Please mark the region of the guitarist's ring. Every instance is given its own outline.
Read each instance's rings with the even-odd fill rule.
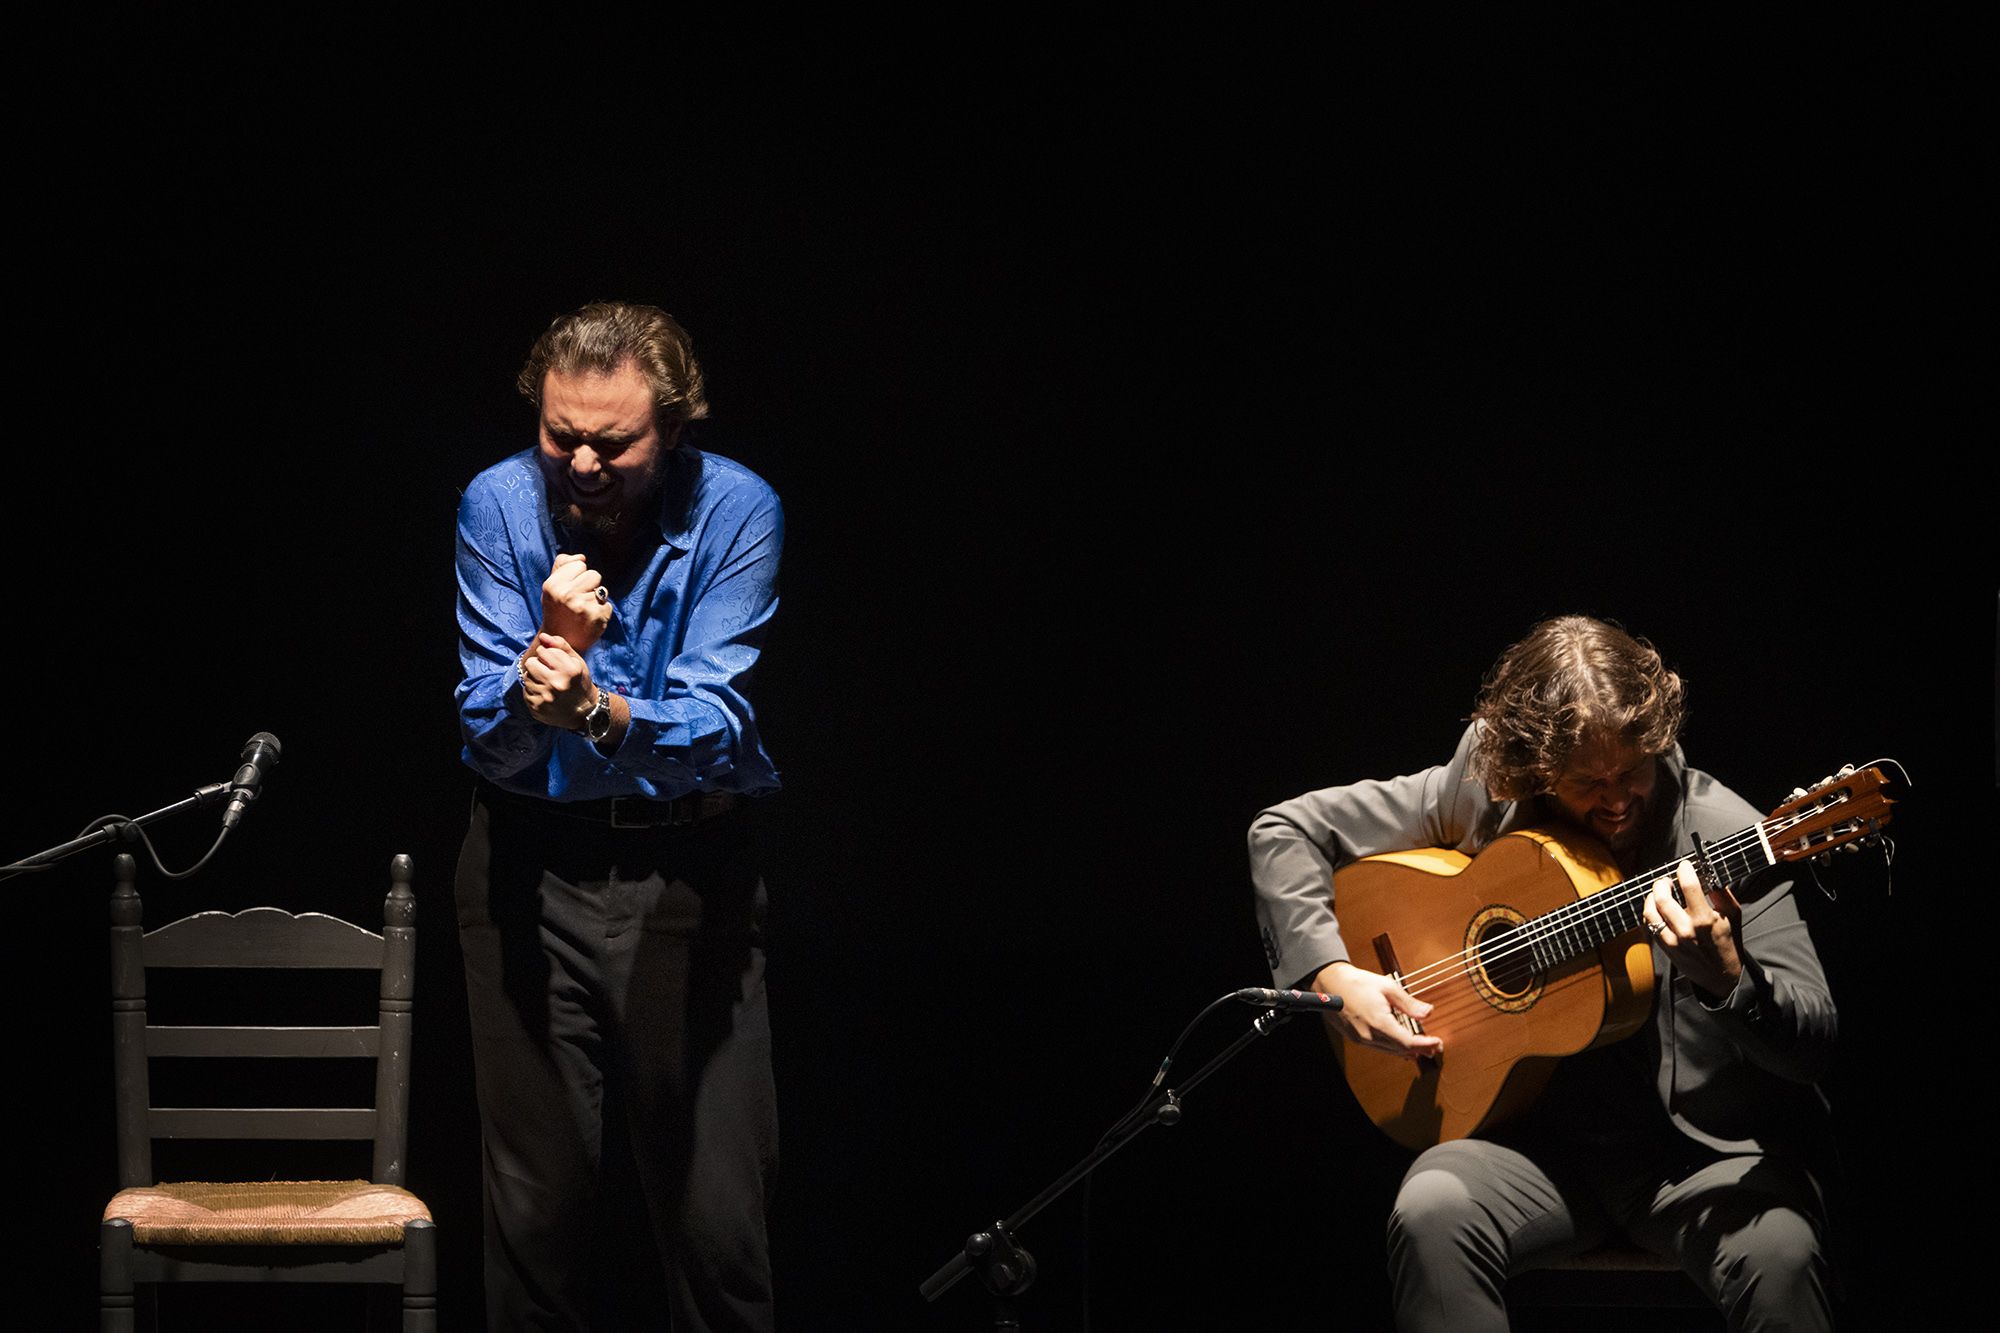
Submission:
[[[1646,927],[1650,933],[1657,936],[1664,928],[1661,922],[1649,922]]]

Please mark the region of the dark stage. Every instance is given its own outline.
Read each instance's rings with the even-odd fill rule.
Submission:
[[[1892,897],[1873,858],[1848,857],[1800,896],[1840,1002],[1838,1242],[1853,1327],[1931,1326],[1964,1286],[1972,1173],[1962,1165],[1978,1009],[1956,975],[1994,822],[1994,557],[1984,308],[1991,303],[1969,91],[1951,32],[1696,32],[1595,8],[1588,20],[1474,33],[1376,13],[1333,29],[1105,39],[1023,33],[902,57],[853,33],[776,53],[684,33],[632,69],[602,67],[648,44],[505,31],[332,34],[278,49],[107,20],[50,39],[79,91],[31,109],[8,567],[13,571],[11,859],[227,778],[254,731],[284,742],[271,787],[212,866],[185,884],[142,875],[151,925],[196,907],[268,904],[375,919],[395,852],[415,857],[420,952],[412,1184],[440,1216],[443,1327],[477,1327],[480,1158],[450,884],[471,786],[458,754],[451,547],[459,487],[533,434],[511,377],[549,318],[604,296],[660,303],[694,334],[716,410],[694,439],[761,472],[787,504],[784,595],[755,697],[787,789],[770,803],[771,981],[785,1161],[777,1226],[781,1315],[791,1329],[982,1329],[992,1320],[972,1282],[927,1305],[917,1287],[963,1240],[1060,1176],[1139,1095],[1182,1027],[1225,990],[1268,983],[1252,919],[1243,834],[1259,808],[1305,790],[1442,762],[1494,655],[1540,617],[1577,610],[1623,621],[1692,682],[1687,754],[1764,810],[1843,763],[1902,762]],[[1405,1157],[1359,1117],[1318,1033],[1299,1021],[1256,1043],[1022,1233],[1042,1272],[1021,1305],[1028,1331],[1383,1327],[1381,1224]],[[68,1327],[92,1317],[97,1212],[114,1187],[104,968],[108,855],[6,883],[24,1039],[14,1043],[14,1149],[38,1160],[37,1220],[12,1253]],[[179,1294],[161,1327],[208,1327],[265,1301]],[[192,864],[212,836],[207,814],[158,828],[169,868]],[[1196,1030],[1175,1066],[1190,1071],[1244,1029],[1242,1008]]]

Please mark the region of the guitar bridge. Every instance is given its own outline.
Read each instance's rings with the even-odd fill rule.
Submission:
[[[1376,936],[1373,942],[1381,972],[1401,986],[1403,979],[1389,936],[1385,933]],[[1414,1035],[1423,1035],[1422,1024],[1415,1018],[1392,1009],[1392,1013],[1399,1023]]]

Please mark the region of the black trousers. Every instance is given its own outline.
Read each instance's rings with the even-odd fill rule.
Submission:
[[[764,893],[745,807],[685,827],[626,830],[560,813],[555,803],[526,800],[481,785],[459,864],[456,889],[484,1149],[485,1285],[489,1328],[538,1330],[669,1326],[685,1333],[773,1328],[767,1219],[776,1168],[776,1129],[762,935]]]
[[[1586,1248],[1619,1229],[1648,1250],[1674,1258],[1737,1330],[1832,1328],[1835,1281],[1817,1183],[1802,1166],[1779,1157],[1714,1154],[1685,1140],[1648,1142],[1637,1135],[1624,1146],[1525,1150],[1521,1144],[1467,1138],[1438,1145],[1420,1155],[1404,1177],[1389,1223],[1389,1259],[1398,1328],[1406,1333],[1502,1333],[1510,1326],[1502,1299],[1508,1277]]]

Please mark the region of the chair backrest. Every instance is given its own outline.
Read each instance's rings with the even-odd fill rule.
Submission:
[[[133,858],[123,853],[116,858],[116,882],[111,899],[112,1015],[119,1181],[122,1188],[154,1185],[152,1151],[154,1139],[373,1140],[372,1181],[402,1185],[407,1137],[415,951],[411,858],[394,856],[381,935],[331,916],[259,907],[236,913],[203,912],[145,932]],[[365,1026],[173,1026],[148,1023],[147,972],[163,969],[357,969],[380,973],[378,1022]],[[164,1107],[152,1105],[151,1058],[218,1059],[366,1059],[375,1061],[374,1105],[362,1107]]]

